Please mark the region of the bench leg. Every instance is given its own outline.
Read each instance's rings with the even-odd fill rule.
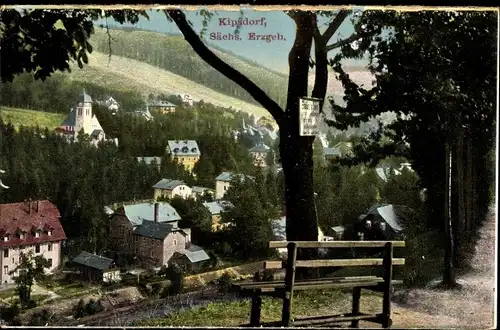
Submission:
[[[352,306],[352,313],[353,315],[357,315],[360,311],[360,304],[361,288],[359,287],[355,287],[354,289],[353,287]],[[358,328],[359,326],[359,320],[354,320],[352,321],[351,322],[351,327],[354,328]]]
[[[262,298],[259,296],[255,296],[253,297],[252,298],[251,309],[250,322],[250,326],[260,326],[261,312]]]

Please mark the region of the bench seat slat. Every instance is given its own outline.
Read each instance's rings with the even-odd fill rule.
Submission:
[[[296,260],[296,268],[304,268],[327,267],[333,267],[356,266],[379,266],[383,265],[383,258],[365,258],[361,259],[338,259],[316,260]],[[284,267],[283,262],[281,261],[264,261],[263,269],[280,269]],[[405,265],[405,258],[392,258],[392,264],[396,266]]]
[[[295,326],[310,325],[314,325],[334,323],[347,322],[355,320],[367,320],[375,322],[379,319],[379,315],[375,314],[359,313],[358,315],[354,315],[351,313],[345,313],[347,314],[333,315],[328,315],[316,317],[298,317],[294,319],[293,324]]]
[[[363,247],[367,248],[374,247],[384,247],[386,243],[392,243],[392,247],[405,247],[405,241],[297,241],[297,248],[358,248]],[[269,241],[269,248],[287,248],[289,241]]]
[[[300,280],[295,282],[295,286],[300,285],[305,285],[322,283],[337,282],[350,282],[367,280],[382,279],[381,277],[373,276],[355,276],[351,277],[339,277],[325,278],[314,280]],[[279,281],[259,282],[250,282],[236,283],[232,285],[234,286],[244,288],[270,287],[284,286],[284,281],[283,280]]]

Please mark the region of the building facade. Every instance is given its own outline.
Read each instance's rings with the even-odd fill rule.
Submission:
[[[159,101],[152,103],[148,104],[148,108],[152,111],[163,114],[174,113],[176,109],[176,105],[170,102],[166,101]]]
[[[232,172],[224,172],[215,178],[216,184],[215,195],[215,199],[218,200],[222,199],[225,195],[230,186],[231,182],[236,175],[242,179],[253,179],[251,176],[231,173]]]
[[[195,165],[199,160],[201,156],[200,150],[196,141],[192,140],[168,140],[167,152],[171,157],[172,160],[184,166],[187,171],[192,172]]]
[[[250,149],[249,151],[253,159],[254,163],[255,166],[260,167],[267,167],[267,155],[268,155],[270,151],[270,147],[269,147],[263,143],[259,143],[258,145]]]
[[[204,202],[203,205],[208,209],[211,214],[212,218],[212,233],[227,228],[231,223],[222,223],[222,214],[230,210],[233,205],[226,201],[215,201],[213,202]]]
[[[106,135],[96,116],[92,111],[92,99],[84,90],[76,107],[72,109],[66,118],[56,130],[56,132],[64,136],[71,141],[77,141],[78,134],[81,132],[88,135],[92,144],[97,145],[98,143],[106,140]],[[117,144],[119,140],[116,139],[112,141]]]
[[[180,196],[182,198],[186,199],[192,197],[192,189],[188,186],[182,181],[178,180],[162,179],[153,186],[154,192],[154,199],[156,200],[161,197],[166,197],[170,199],[176,196]]]
[[[66,238],[64,230],[60,222],[60,214],[56,206],[47,200],[42,200],[38,201],[29,201],[20,203],[0,204],[0,270],[1,268],[0,278],[1,284],[6,284],[13,283],[13,278],[16,274],[9,274],[19,265],[21,253],[27,254],[31,252],[35,255],[41,255],[50,262],[46,272],[51,272],[58,268],[61,264],[61,244]]]
[[[112,250],[118,253],[130,254],[136,256],[144,266],[159,267],[157,266],[167,265],[170,259],[176,252],[181,254],[188,253],[197,247],[191,244],[191,233],[190,229],[182,228],[178,228],[178,221],[182,219],[169,203],[158,202],[156,203],[144,203],[129,205],[125,205],[117,209],[111,220],[110,241]]]

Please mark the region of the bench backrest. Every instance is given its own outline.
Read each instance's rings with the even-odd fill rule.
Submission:
[[[393,247],[405,247],[405,241],[299,241],[295,242],[279,241],[272,241],[268,244],[270,248],[287,248],[288,252],[287,264],[295,268],[339,267],[358,266],[368,266],[401,265],[405,264],[405,258],[393,258]],[[323,249],[332,248],[376,248],[384,247],[384,258],[366,258],[362,257],[353,259],[331,259],[309,260],[297,260],[297,248],[319,248]],[[264,269],[276,269],[285,268],[285,264],[281,261],[264,261]]]

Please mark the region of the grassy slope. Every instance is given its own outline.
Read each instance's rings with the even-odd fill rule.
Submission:
[[[22,109],[0,106],[0,117],[6,122],[13,124],[16,128],[22,125],[27,126],[38,126],[42,128],[54,129],[59,126],[66,116],[66,114],[52,113],[30,110]]]
[[[94,51],[89,57],[89,64],[80,69],[74,64],[72,73],[67,75],[70,79],[99,83],[114,88],[140,91],[146,95],[150,93],[187,93],[191,95],[195,101],[203,99],[206,102],[223,107],[232,107],[258,116],[269,115],[265,109],[259,106],[245,102],[240,100],[217,92],[207,87],[170,72],[145,63],[130,59],[113,55],[110,62],[108,55]]]
[[[161,33],[141,30],[129,31],[113,29],[111,33],[113,39],[111,46],[114,54],[120,55],[154,65],[158,63],[155,59],[161,52],[161,57],[168,59],[167,65],[173,69],[166,69],[189,78],[189,74],[204,77],[217,77],[222,76],[196,54],[181,35],[168,35]],[[271,70],[247,59],[225,51],[217,47],[212,49],[219,57],[240,72],[247,76],[278,102],[283,101],[286,95],[288,76]],[[109,40],[105,29],[97,28],[91,39],[94,49],[107,54],[109,50]],[[225,77],[214,79],[207,79],[203,84],[211,89],[217,86],[222,80],[236,87],[234,83]],[[148,49],[149,53],[141,55],[141,49]],[[240,91],[246,98],[250,97],[246,92]],[[188,69],[187,72],[178,68]],[[208,46],[211,45],[205,40]]]

